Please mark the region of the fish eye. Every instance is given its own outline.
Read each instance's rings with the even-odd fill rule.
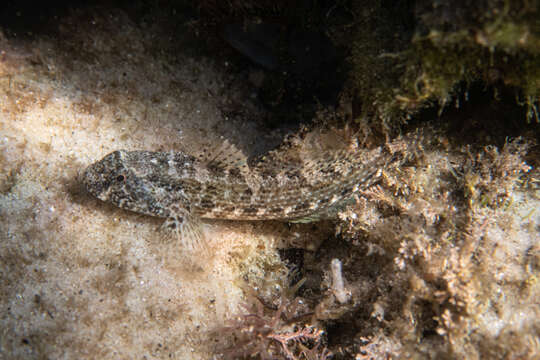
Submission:
[[[116,179],[119,182],[124,182],[125,180],[125,175],[121,174],[117,176]]]

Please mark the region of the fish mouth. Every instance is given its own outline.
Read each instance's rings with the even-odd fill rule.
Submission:
[[[100,199],[100,200],[104,200],[104,192],[108,187],[108,183],[102,173],[103,167],[99,161],[90,165],[84,170],[80,176],[81,177],[81,181],[88,193]]]

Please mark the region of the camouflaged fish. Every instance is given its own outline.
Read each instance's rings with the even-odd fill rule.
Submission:
[[[83,174],[83,181],[88,191],[101,200],[131,211],[167,219],[164,226],[179,233],[187,246],[192,247],[202,241],[199,218],[238,220],[278,220],[292,222],[308,222],[332,217],[351,200],[356,192],[369,186],[378,179],[382,169],[389,160],[389,155],[381,148],[360,154],[356,151],[347,150],[314,152],[308,156],[285,157],[274,156],[272,160],[262,161],[251,169],[247,164],[246,157],[232,145],[226,143],[213,151],[197,156],[191,156],[181,152],[115,151],[89,166]]]

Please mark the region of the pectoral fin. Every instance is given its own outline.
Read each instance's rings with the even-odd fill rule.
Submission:
[[[190,214],[187,210],[183,209],[171,211],[171,216],[166,219],[162,227],[175,238],[179,240],[183,249],[190,251],[206,248],[207,244],[202,229],[202,224],[199,218]]]

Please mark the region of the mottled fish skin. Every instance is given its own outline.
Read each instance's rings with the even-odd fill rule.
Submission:
[[[254,168],[251,173],[247,168],[221,167],[180,152],[115,151],[87,168],[83,175],[83,181],[88,191],[98,198],[124,209],[153,216],[167,218],[184,218],[186,214],[192,217],[237,220],[274,220],[306,222],[332,217],[349,201],[354,198],[355,193],[372,185],[379,177],[382,169],[389,160],[389,155],[383,152],[381,148],[362,158],[354,154],[339,152],[308,163],[302,168],[289,168],[279,171],[275,167],[266,169],[264,163]]]

